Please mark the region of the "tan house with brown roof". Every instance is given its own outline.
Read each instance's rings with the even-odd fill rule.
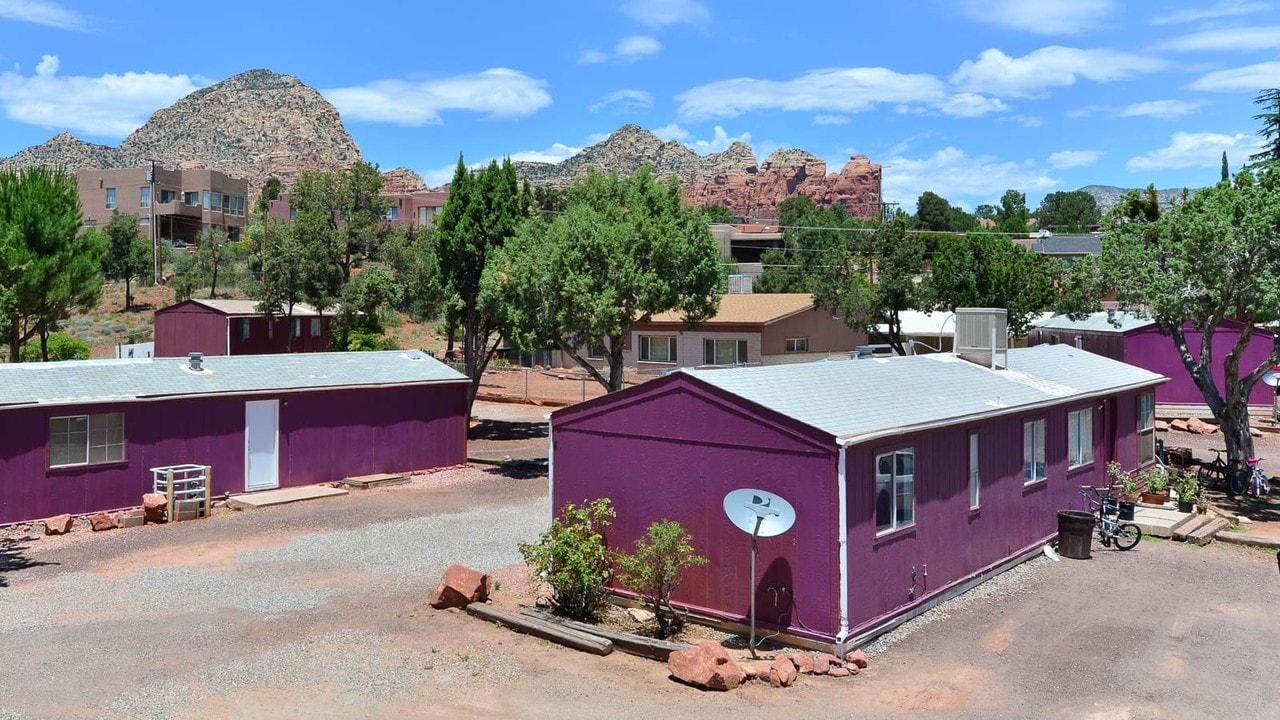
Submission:
[[[624,365],[641,369],[776,364],[813,361],[837,354],[842,356],[867,342],[866,333],[853,331],[829,311],[815,308],[811,294],[762,294],[727,294],[722,297],[717,315],[696,328],[686,328],[678,312],[660,313],[647,322],[636,324],[628,334],[624,348]],[[604,359],[601,352],[597,358],[603,367]]]

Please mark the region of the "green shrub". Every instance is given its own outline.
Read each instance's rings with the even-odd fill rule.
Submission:
[[[88,343],[76,337],[59,332],[50,334],[47,341],[47,345],[49,361],[55,361],[85,359],[89,358],[91,349]],[[20,355],[22,362],[41,362],[41,350],[39,340],[35,339],[22,346]]]
[[[675,590],[682,582],[684,569],[707,564],[707,558],[696,554],[692,545],[692,539],[679,522],[665,519],[649,525],[647,536],[636,540],[634,553],[618,557],[619,580],[623,587],[641,596],[658,623],[658,638],[665,638],[683,626],[685,619],[671,606],[670,599]]]
[[[616,514],[607,497],[579,506],[567,503],[536,544],[520,544],[519,549],[525,561],[537,576],[550,586],[552,593],[551,601],[557,612],[570,617],[589,620],[594,618],[606,595],[605,587],[613,572],[613,554],[607,546],[603,533],[608,528]]]

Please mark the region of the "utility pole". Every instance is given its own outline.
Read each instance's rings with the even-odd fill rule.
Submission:
[[[150,218],[149,225],[153,250],[153,284],[158,285],[161,279],[158,237],[156,226],[156,218],[155,205],[157,200],[155,191],[156,185],[155,176],[156,162],[153,158],[151,162],[151,168],[148,174],[149,188],[149,200]]]

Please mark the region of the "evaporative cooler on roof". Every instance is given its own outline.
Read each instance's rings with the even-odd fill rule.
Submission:
[[[956,308],[955,313],[955,353],[964,359],[993,368],[1000,367],[1007,367],[1008,335],[1007,310],[1000,308]]]

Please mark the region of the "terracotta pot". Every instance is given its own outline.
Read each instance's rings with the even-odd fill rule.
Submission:
[[[1140,500],[1140,495],[1136,494],[1132,494],[1128,495],[1122,495],[1121,499],[1126,502],[1135,503]]]
[[[1141,495],[1141,499],[1143,503],[1159,505],[1163,505],[1168,499],[1168,491],[1156,493],[1148,492],[1143,492]]]

